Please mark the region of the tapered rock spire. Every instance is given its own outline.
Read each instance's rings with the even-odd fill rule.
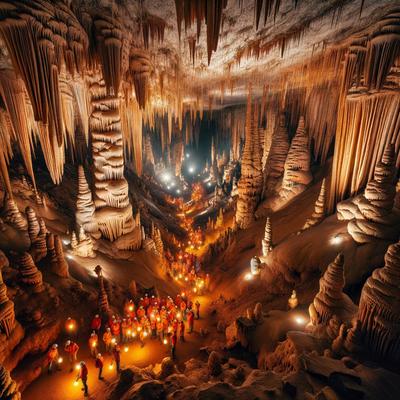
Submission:
[[[11,378],[10,373],[6,370],[4,366],[0,365],[0,399],[5,400],[21,400],[21,394],[18,389],[18,387],[15,381]]]
[[[249,93],[248,97],[246,117],[246,131],[245,144],[242,157],[241,172],[241,176],[238,185],[238,198],[235,219],[238,225],[241,229],[245,229],[251,224],[254,219],[254,213],[257,205],[260,199],[263,178],[262,173],[262,150],[260,142],[260,130],[258,126],[258,105],[256,104],[252,108],[251,97]]]
[[[348,224],[348,232],[357,243],[367,243],[377,239],[388,240],[394,240],[398,239],[398,235],[400,222],[400,217],[398,213],[394,211],[394,201],[396,193],[394,178],[396,169],[395,162],[394,146],[390,143],[385,149],[383,156],[381,161],[377,163],[374,173],[374,179],[369,182],[366,187],[364,193],[352,199],[342,202],[337,205],[338,218],[342,220],[350,220]]]
[[[153,240],[155,245],[155,249],[157,253],[160,257],[163,257],[164,255],[164,245],[162,240],[161,233],[159,229],[153,225],[152,234],[152,240]]]
[[[63,248],[63,244],[62,241],[58,235],[54,235],[54,246],[55,256],[53,260],[54,260],[51,264],[51,269],[53,273],[61,277],[65,278],[69,277],[69,267],[67,262],[65,259]]]
[[[35,263],[38,262],[44,258],[47,254],[47,244],[46,239],[47,229],[44,222],[43,218],[40,218],[38,223],[39,227],[39,232],[33,242],[31,242],[31,246],[29,251]]]
[[[314,211],[311,217],[307,219],[307,220],[302,229],[303,230],[305,230],[322,222],[322,221],[326,216],[326,191],[325,178],[324,178],[321,186],[318,198],[315,203],[314,210]]]
[[[30,254],[26,252],[24,252],[17,257],[17,262],[19,269],[20,275],[20,279],[22,283],[32,288],[35,293],[39,293],[43,291],[44,287],[42,277],[42,273],[38,269],[34,263],[32,258]]]
[[[144,147],[144,166],[150,169],[151,172],[154,168],[155,162],[154,157],[151,140],[149,133],[145,136]]]
[[[25,210],[26,217],[28,225],[28,232],[31,243],[34,242],[37,237],[39,233],[40,229],[39,223],[34,210],[32,207],[28,206]]]
[[[4,333],[8,338],[15,327],[15,316],[14,303],[8,298],[7,293],[7,288],[3,280],[1,266],[0,264],[0,333]]]
[[[110,310],[107,293],[104,286],[104,282],[102,273],[102,269],[100,265],[97,265],[94,270],[96,274],[98,277],[99,288],[98,305],[101,312],[105,314],[108,314]]]
[[[343,254],[338,254],[334,261],[329,265],[319,283],[319,291],[310,306],[310,316],[316,316],[317,321],[313,321],[314,317],[312,319],[312,324],[327,324],[330,318],[332,318],[334,315],[338,317],[340,321],[345,321],[350,320],[356,311],[356,307],[348,296],[343,291],[345,283],[344,280],[344,258]]]
[[[76,206],[76,212],[75,216],[77,225],[84,227],[87,232],[97,232],[99,227],[95,218],[95,207],[92,198],[92,194],[86,179],[84,168],[80,165],[78,168],[78,192]]]
[[[312,176],[310,170],[310,150],[308,134],[305,129],[304,117],[300,117],[298,127],[295,135],[291,143],[290,147],[284,166],[284,174],[282,184],[282,188],[280,192],[280,197],[289,197],[297,194],[303,191],[312,180]]]
[[[14,227],[19,230],[27,230],[27,223],[22,214],[19,210],[13,198],[6,193],[4,199],[3,207],[2,212],[2,216],[3,220]]]
[[[385,264],[383,268],[379,268],[374,270],[371,277],[368,278],[362,290],[359,305],[358,318],[361,322],[361,330],[365,346],[377,357],[400,364],[400,242],[390,245],[385,255]]]
[[[262,248],[263,256],[267,256],[272,249],[272,231],[271,224],[269,216],[266,221],[264,239],[263,237],[262,244]]]

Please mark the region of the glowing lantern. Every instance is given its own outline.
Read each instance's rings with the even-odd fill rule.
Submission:
[[[129,348],[128,350],[128,346],[125,346],[124,349],[125,354],[127,351],[128,353]]]
[[[63,362],[63,358],[61,357],[59,357],[57,361],[59,365],[60,364]]]
[[[167,345],[168,341],[165,337],[163,340],[163,344],[166,345]]]

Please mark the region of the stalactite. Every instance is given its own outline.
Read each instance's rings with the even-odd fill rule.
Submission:
[[[162,43],[164,39],[164,34],[166,23],[162,18],[158,17],[147,12],[143,14],[141,20],[143,40],[145,49],[149,49],[150,39],[153,44],[157,40],[158,43]]]
[[[136,99],[141,109],[145,107],[148,95],[149,85],[148,81],[150,76],[151,70],[151,63],[149,57],[149,53],[145,50],[140,49],[132,47],[130,50],[129,59],[129,66],[128,73],[130,81],[133,83],[135,89]]]

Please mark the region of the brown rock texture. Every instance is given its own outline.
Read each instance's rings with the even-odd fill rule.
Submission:
[[[15,327],[15,316],[14,303],[8,298],[7,293],[7,288],[3,280],[1,266],[0,267],[0,333],[4,333],[8,338]]]
[[[5,400],[19,400],[21,399],[21,395],[19,391],[16,383],[11,377],[9,372],[1,365],[0,366],[0,399]]]
[[[264,237],[262,240],[262,250],[263,256],[267,256],[272,249],[272,231],[271,224],[269,216],[266,221]]]
[[[314,211],[310,218],[308,218],[303,227],[302,230],[305,230],[311,227],[319,224],[326,216],[326,184],[325,177],[322,182],[319,194],[314,207]]]
[[[385,265],[381,268],[375,269],[364,285],[361,294],[359,305],[358,318],[361,322],[361,329],[364,343],[367,347],[376,357],[392,361],[396,363],[400,363],[400,244],[399,242],[390,246],[385,256]]]
[[[2,212],[2,216],[3,220],[13,226],[19,230],[27,230],[27,223],[18,208],[13,198],[6,194],[4,200]]]
[[[21,282],[27,286],[32,288],[33,292],[38,293],[44,291],[44,287],[42,277],[42,273],[38,269],[35,264],[30,253],[24,252],[17,257],[17,264],[19,268],[20,278]]]

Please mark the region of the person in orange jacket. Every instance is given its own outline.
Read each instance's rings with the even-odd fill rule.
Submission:
[[[77,361],[77,354],[79,350],[79,346],[74,342],[70,340],[67,340],[64,347],[64,350],[68,355],[70,363],[70,372],[72,372],[75,364]]]
[[[192,333],[193,332],[194,324],[194,312],[192,310],[188,310],[187,313],[187,318],[188,324],[189,330],[188,328],[188,333]]]
[[[105,348],[108,353],[111,353],[112,349],[112,338],[113,340],[112,334],[110,328],[107,328],[103,335],[103,341],[105,345]]]
[[[53,365],[57,363],[59,357],[58,346],[57,344],[53,344],[50,348],[47,354],[48,372],[49,374],[52,373],[53,367]],[[58,370],[61,370],[59,369],[61,368],[57,367]]]
[[[171,336],[170,342],[171,346],[171,358],[174,359],[175,359],[176,347],[177,341],[177,337],[176,332],[173,332]]]
[[[92,356],[95,357],[97,356],[98,344],[98,337],[95,331],[94,330],[91,334],[88,342],[90,350]]]
[[[182,319],[179,323],[179,333],[180,339],[183,343],[185,340],[184,336],[185,330],[185,325],[183,320]]]
[[[81,380],[83,385],[84,396],[87,397],[88,397],[88,387],[87,383],[88,373],[88,369],[84,361],[80,362],[80,366],[78,375],[76,379],[76,381]]]
[[[98,336],[102,323],[101,318],[97,313],[92,320],[91,323],[91,330],[96,332]]]

